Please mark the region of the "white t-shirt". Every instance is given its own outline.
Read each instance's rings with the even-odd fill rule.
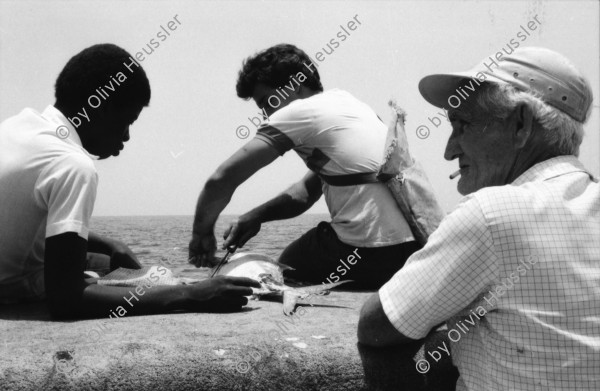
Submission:
[[[332,89],[305,99],[296,100],[276,112],[258,129],[256,138],[266,142],[278,150],[281,155],[293,148],[310,169],[319,174],[330,175],[343,175],[361,173],[376,172],[382,161],[387,133],[387,128],[372,109],[344,90]],[[341,241],[347,244],[360,247],[377,247],[388,246],[414,240],[409,226],[387,187],[379,183],[348,186],[331,186],[323,182],[322,188],[332,219],[332,226]]]
[[[89,222],[95,199],[98,179],[92,156],[84,149],[76,131],[62,113],[52,106],[48,106],[41,114],[31,109],[25,109],[17,115],[6,120],[0,124],[0,300],[5,302],[18,299],[43,297],[44,289],[44,256],[45,238],[72,231],[87,240]]]

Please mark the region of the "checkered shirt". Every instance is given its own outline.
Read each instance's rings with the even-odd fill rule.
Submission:
[[[590,174],[574,156],[561,156],[541,162],[525,172],[510,185],[484,188],[463,198],[456,210],[446,216],[425,247],[410,258],[407,263],[379,292],[384,311],[395,328],[405,336],[415,339],[424,338],[435,325],[446,322],[452,358],[460,373],[456,390],[600,390],[600,187],[597,179]],[[435,366],[437,354],[425,352],[425,357],[431,366]]]

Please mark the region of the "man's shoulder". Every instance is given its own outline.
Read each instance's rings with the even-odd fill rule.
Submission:
[[[67,194],[72,192],[74,188],[79,188],[81,192],[84,187],[88,187],[95,192],[98,182],[98,174],[93,162],[89,157],[77,152],[66,152],[55,156],[47,162],[37,177],[35,187],[36,197],[42,197],[37,200],[46,200],[42,203],[47,203],[48,198],[51,193],[62,194]]]
[[[496,210],[496,209],[506,211],[513,205],[517,207],[520,203],[529,201],[533,195],[529,186],[516,186],[509,184],[507,185],[486,187],[475,192],[470,195],[480,206],[483,211]]]
[[[25,107],[19,112],[6,119],[5,121],[13,120],[17,119],[30,118],[44,119],[43,118],[40,112],[34,109],[29,107]]]
[[[357,104],[363,104],[363,103],[347,91],[337,88],[333,88],[314,95],[306,99],[298,100],[299,106],[304,105],[308,106],[323,107],[328,104],[335,105],[344,102],[346,103],[353,102]]]
[[[295,100],[274,114],[274,116],[280,113],[284,115],[288,115],[292,114],[297,115],[307,114],[313,117],[321,113],[326,113],[331,111],[331,109],[343,103],[355,102],[358,104],[363,104],[361,102],[345,90],[334,88],[318,93],[307,98]]]
[[[42,116],[41,113],[31,108],[25,108],[17,113],[7,118],[0,122],[0,129],[5,130],[9,130],[13,129],[16,131],[24,127],[28,127],[37,126],[35,127],[43,126],[46,121]]]
[[[505,185],[497,186],[491,186],[485,187],[471,194],[475,198],[476,198],[480,201],[485,201],[491,199],[495,199],[499,198],[519,196],[523,195],[527,193],[527,188],[520,186],[516,186],[509,184]]]
[[[486,226],[490,226],[501,227],[502,230],[515,230],[519,231],[522,227],[527,226],[538,219],[538,215],[540,216],[547,212],[549,206],[547,203],[548,198],[544,196],[545,191],[539,187],[545,187],[544,182],[530,182],[524,185],[509,185],[487,187],[472,194],[472,199],[476,201],[482,213]]]
[[[451,215],[459,221],[467,219],[471,220],[475,216],[481,216],[483,225],[490,220],[503,216],[509,219],[515,214],[519,214],[519,211],[531,196],[530,192],[526,189],[514,186],[505,185],[503,186],[493,186],[483,188],[473,193],[466,195],[460,199],[457,206],[447,217]]]
[[[97,170],[91,158],[80,152],[76,151],[65,151],[54,158],[50,165],[52,171],[61,170],[65,170],[71,172],[76,172],[88,176],[97,176]]]
[[[36,187],[40,189],[57,182],[59,183],[76,182],[92,184],[94,187],[98,181],[98,176],[96,168],[91,158],[78,151],[73,151],[65,150],[57,153],[53,153],[46,162],[43,169],[39,173]]]

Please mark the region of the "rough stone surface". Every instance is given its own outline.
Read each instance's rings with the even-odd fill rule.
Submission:
[[[436,333],[424,345],[419,343],[399,348],[376,349],[357,346],[356,331],[360,307],[373,292],[335,292],[325,296],[316,296],[297,310],[293,317],[284,317],[281,301],[251,301],[241,312],[221,314],[209,313],[179,313],[166,315],[134,316],[62,322],[51,320],[43,303],[14,306],[0,306],[0,391],[51,390],[329,390],[453,390],[457,374],[448,357],[433,363],[426,376],[415,371],[415,361],[428,357],[424,354],[442,343],[445,333]]]
[[[363,369],[356,343],[356,330],[360,306],[371,293],[363,292],[333,292],[327,296],[318,296],[300,309],[293,318],[283,316],[282,303],[274,301],[253,301],[241,312],[224,314],[192,313],[84,320],[69,322],[51,321],[43,305],[0,306],[0,321],[2,325],[0,345],[0,390],[321,390],[359,390],[364,388]]]

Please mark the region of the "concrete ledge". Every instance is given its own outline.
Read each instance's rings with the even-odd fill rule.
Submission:
[[[268,301],[251,301],[243,312],[224,314],[190,313],[60,322],[51,321],[43,304],[0,307],[2,330],[0,365],[0,389],[5,390],[201,390],[358,390],[364,388],[362,365],[356,346],[356,328],[359,308],[371,293],[333,292],[329,295],[310,300],[314,306],[303,306],[293,318],[283,316],[281,303]]]
[[[365,390],[363,366],[356,342],[356,330],[360,307],[372,292],[333,292],[327,296],[317,297],[310,301],[314,306],[303,306],[292,319],[283,316],[281,303],[272,301],[251,301],[245,311],[225,314],[189,313],[59,322],[51,321],[43,303],[17,306],[0,306],[1,338],[0,343],[0,389],[13,391],[30,390],[292,390]],[[389,359],[389,352],[375,350],[366,352],[365,366],[372,389],[398,389],[397,379],[408,376],[410,389],[414,377],[414,363],[396,367]]]

